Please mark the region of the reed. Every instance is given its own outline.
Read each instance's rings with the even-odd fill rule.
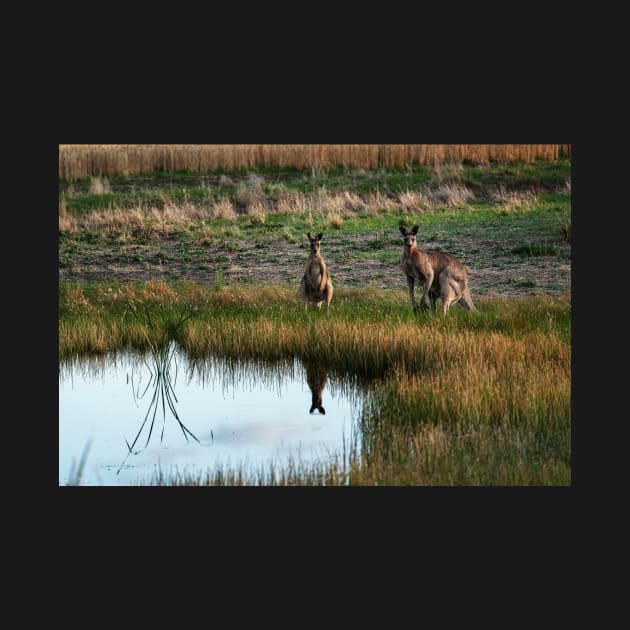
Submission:
[[[171,172],[179,171],[204,172],[220,170],[271,168],[318,169],[331,169],[341,167],[360,169],[400,168],[413,163],[432,166],[465,160],[473,164],[486,164],[491,161],[517,161],[554,160],[571,155],[571,145],[551,144],[433,144],[408,145],[332,144],[327,145],[245,144],[213,145],[151,144],[127,144],[97,145],[59,144],[59,177],[69,181],[88,177],[123,176],[156,171]]]
[[[160,436],[160,442],[162,444],[166,422],[167,407],[176,420],[186,440],[189,441],[189,436],[199,443],[199,439],[184,425],[178,414],[175,405],[177,401],[173,385],[172,367],[173,357],[176,351],[176,344],[171,341],[164,341],[156,343],[147,336],[147,342],[150,348],[150,358],[151,364],[149,368],[151,376],[144,389],[140,392],[140,386],[133,387],[134,400],[143,399],[148,392],[152,394],[148,408],[143,421],[132,443],[127,442],[128,453],[118,469],[117,474],[119,474],[129,455],[140,452],[134,449],[145,427],[147,426],[145,449],[148,445],[152,435],[158,413],[158,408],[162,408],[162,430]],[[186,320],[183,316],[175,325],[175,331]],[[152,326],[150,313],[147,311],[144,315]]]

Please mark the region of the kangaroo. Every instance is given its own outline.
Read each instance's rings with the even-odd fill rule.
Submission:
[[[327,370],[320,363],[303,361],[303,364],[306,370],[307,382],[312,394],[312,403],[308,413],[313,413],[316,409],[322,414],[326,413],[324,408],[322,405],[322,393],[327,381]]]
[[[424,283],[419,307],[423,309],[430,308],[435,313],[437,297],[441,297],[443,314],[446,315],[451,305],[457,303],[465,309],[473,312],[477,311],[472,299],[468,286],[467,269],[453,257],[445,253],[437,251],[423,251],[417,247],[416,238],[419,226],[415,226],[409,231],[401,226],[400,231],[404,238],[404,246],[401,266],[405,274],[411,301],[415,312],[418,308],[414,295],[414,282]]]
[[[319,310],[325,300],[328,309],[333,296],[333,288],[331,279],[328,273],[326,264],[320,253],[320,242],[324,233],[320,233],[314,238],[309,231],[307,235],[309,239],[311,252],[307,263],[306,270],[302,278],[299,291],[300,296],[304,303],[305,310],[311,303]]]

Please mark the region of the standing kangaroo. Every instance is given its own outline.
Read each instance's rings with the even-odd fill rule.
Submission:
[[[311,252],[307,264],[306,269],[301,281],[299,292],[300,296],[304,303],[305,309],[308,309],[309,303],[313,304],[316,308],[320,309],[324,300],[328,309],[333,296],[333,288],[326,264],[320,253],[320,242],[324,233],[319,233],[316,237],[312,237],[310,231],[307,235],[309,239]]]
[[[404,238],[404,245],[402,261],[402,268],[405,274],[411,301],[414,311],[418,309],[414,295],[414,282],[424,283],[419,308],[426,309],[430,307],[434,313],[436,308],[436,300],[439,296],[442,301],[442,311],[445,316],[451,305],[458,302],[465,310],[476,312],[468,286],[467,272],[465,267],[450,255],[437,251],[423,251],[417,247],[416,238],[419,226],[415,226],[409,231],[401,226],[400,231]]]
[[[302,361],[306,372],[307,382],[312,394],[312,403],[308,413],[313,413],[316,409],[322,414],[326,413],[322,403],[322,393],[327,381],[327,369],[318,362]]]

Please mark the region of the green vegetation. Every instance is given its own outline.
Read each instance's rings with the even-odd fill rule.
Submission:
[[[93,177],[73,181],[59,180],[59,197],[70,214],[80,215],[89,211],[116,208],[132,209],[142,205],[160,208],[174,204],[210,204],[225,198],[235,200],[244,211],[253,198],[271,205],[284,196],[314,194],[324,192],[331,194],[350,191],[365,199],[372,195],[396,198],[407,191],[434,190],[455,185],[466,187],[474,192],[498,190],[531,190],[550,191],[562,189],[571,177],[571,160],[564,159],[553,162],[514,163],[469,167],[446,165],[438,169],[415,164],[408,167],[370,170],[342,168],[301,171],[294,169],[273,170],[261,168],[244,172],[234,171],[227,177],[222,169],[200,174],[183,171],[166,174],[161,172],[129,176],[112,176],[106,179],[106,192],[95,195],[95,181],[104,181]]]
[[[152,282],[141,284],[60,285],[60,358],[129,347],[144,348],[173,338],[192,358],[213,354],[225,358],[277,360],[293,357],[319,361],[335,372],[352,374],[369,383],[367,401],[360,418],[362,449],[351,448],[349,457],[318,464],[327,471],[294,467],[275,478],[277,483],[311,483],[390,484],[557,484],[570,485],[570,425],[571,323],[569,297],[487,298],[476,301],[480,312],[476,317],[456,308],[448,316],[414,315],[401,291],[340,288],[331,312],[304,311],[298,304],[292,289],[280,286],[201,287],[192,283],[171,284]],[[261,471],[242,476],[242,483],[272,483]],[[230,483],[230,474],[208,471],[207,483]],[[178,479],[161,479],[160,483],[178,483]]]

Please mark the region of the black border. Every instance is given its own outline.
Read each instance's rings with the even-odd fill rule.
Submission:
[[[93,553],[104,540],[108,550],[119,544],[125,549],[176,548],[188,554],[187,541],[211,554],[228,543],[264,559],[271,569],[274,549],[281,555],[292,540],[301,550],[323,548],[330,543],[353,548],[359,539],[381,549],[390,544],[392,553],[420,558],[423,552],[439,556],[440,545],[462,550],[481,547],[500,556],[502,544],[518,561],[527,561],[517,549],[553,540],[560,554],[567,551],[562,537],[570,528],[576,513],[579,485],[585,481],[579,465],[579,420],[574,414],[572,488],[351,488],[347,489],[295,488],[58,488],[57,483],[58,458],[49,444],[58,442],[56,426],[42,443],[47,481],[34,479],[37,486],[47,485],[54,508],[55,532],[72,550]],[[375,85],[350,83],[341,90],[313,87],[312,78],[293,93],[279,86],[276,94],[219,90],[209,98],[186,94],[176,104],[173,96],[164,103],[155,94],[156,114],[149,116],[152,99],[103,98],[97,111],[80,106],[82,117],[66,116],[54,125],[55,142],[78,143],[436,143],[572,143],[575,166],[583,162],[583,144],[573,145],[574,129],[561,93],[562,106],[555,107],[515,88],[493,95],[492,82],[483,91],[442,92],[432,87],[411,96],[387,83],[380,99],[373,99]],[[55,308],[57,302],[58,250],[48,194],[41,202],[47,221],[40,248],[47,261],[45,277],[46,325],[42,327],[42,344],[50,354],[45,373],[52,390],[49,401],[56,401],[57,323]],[[585,271],[579,260],[580,222],[572,227],[573,253],[572,293],[577,294],[581,282],[574,271]],[[45,170],[57,168],[58,144],[48,144]],[[41,296],[28,308],[41,312]],[[578,195],[582,196],[584,169],[578,183]],[[85,99],[101,97],[94,90]],[[44,422],[51,420],[48,404]]]

